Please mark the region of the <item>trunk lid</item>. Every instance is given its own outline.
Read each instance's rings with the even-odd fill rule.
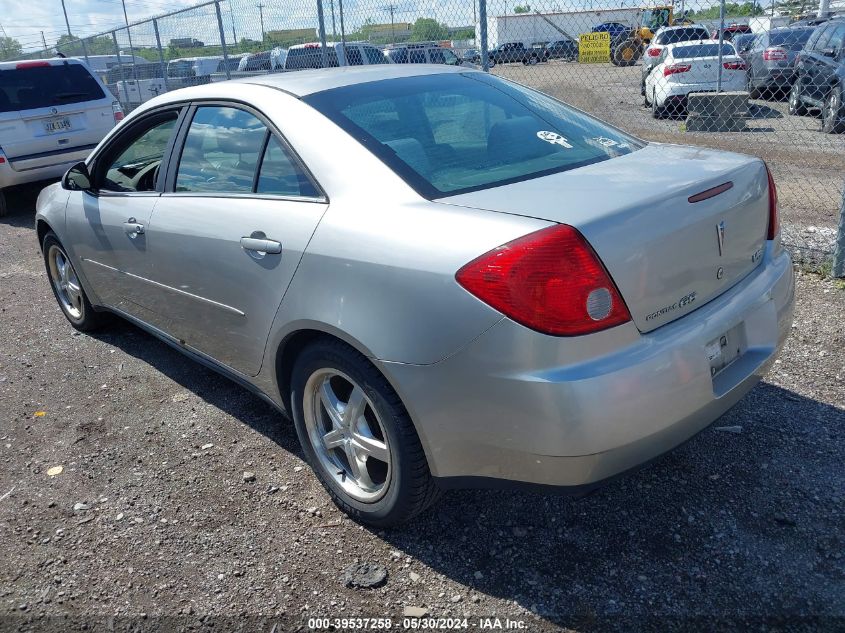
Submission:
[[[645,333],[691,312],[729,289],[760,264],[768,226],[768,182],[764,162],[752,157],[697,148],[657,144],[651,144],[631,154],[570,171],[503,186],[445,198],[438,202],[544,219],[571,225],[578,229],[596,250],[618,287],[639,330]],[[692,202],[697,195],[731,182],[731,186],[717,194]]]

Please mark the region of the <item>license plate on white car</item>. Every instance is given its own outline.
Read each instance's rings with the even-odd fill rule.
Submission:
[[[71,129],[71,123],[69,117],[64,117],[62,118],[50,119],[43,123],[45,130],[48,134],[67,130]]]

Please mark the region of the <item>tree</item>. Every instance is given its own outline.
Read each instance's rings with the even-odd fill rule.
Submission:
[[[448,29],[439,23],[435,19],[429,18],[418,18],[412,28],[410,41],[435,41],[445,39],[448,35]]]
[[[523,6],[522,5],[518,5],[514,7],[514,13],[517,14],[522,14],[531,12],[531,7],[527,4]]]
[[[3,36],[5,37],[0,37],[0,59],[4,60],[18,58],[22,53],[22,46],[19,41],[13,38]]]
[[[749,17],[763,15],[765,10],[756,2],[748,1],[742,3],[726,2],[725,7],[725,17]],[[718,4],[713,6],[697,11],[691,11],[686,14],[692,18],[710,20],[720,18],[720,8]]]

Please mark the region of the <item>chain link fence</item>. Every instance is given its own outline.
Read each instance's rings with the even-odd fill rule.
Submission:
[[[845,229],[837,231],[845,178],[845,114],[841,80],[845,80],[845,20],[822,21],[811,15],[787,15],[797,4],[721,3],[710,0],[638,7],[622,1],[602,3],[547,0],[314,0],[306,4],[287,0],[216,0],[52,48],[68,56],[85,57],[128,112],[159,93],[191,85],[265,73],[362,63],[438,63],[472,65],[547,93],[648,141],[701,146],[756,155],[766,160],[778,184],[784,239],[800,262],[826,268],[838,242],[845,260]],[[672,164],[654,165],[655,170],[672,171]]]

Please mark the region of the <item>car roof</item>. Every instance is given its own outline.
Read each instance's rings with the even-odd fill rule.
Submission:
[[[698,28],[705,31],[709,31],[705,25],[699,24],[688,24],[684,25],[677,25],[661,27],[656,34],[661,32],[668,31],[693,28]]]
[[[195,98],[191,93],[197,92],[197,97],[208,98],[209,86],[213,86],[221,98],[228,96],[237,96],[239,84],[249,84],[269,87],[289,93],[297,97],[301,97],[335,88],[389,79],[452,73],[475,73],[480,71],[459,67],[452,67],[441,64],[378,64],[374,65],[348,66],[335,68],[303,70],[269,74],[187,88],[167,93],[161,96],[174,95],[174,101]]]

